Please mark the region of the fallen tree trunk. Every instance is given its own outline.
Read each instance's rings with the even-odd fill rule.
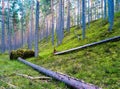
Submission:
[[[54,55],[59,55],[67,53],[78,50],[82,49],[93,46],[104,43],[112,41],[120,40],[120,36],[116,36],[116,37],[111,38],[99,41],[100,42],[96,42],[89,44],[88,44],[78,47],[67,50],[59,52],[54,53]]]
[[[19,61],[27,65],[32,67],[33,69],[37,70],[37,71],[42,73],[55,79],[61,81],[75,89],[102,89],[98,87],[91,84],[85,83],[85,82],[71,77],[66,75],[51,71],[52,70],[48,70],[44,68],[29,62],[24,60],[25,59],[19,58],[18,59]]]

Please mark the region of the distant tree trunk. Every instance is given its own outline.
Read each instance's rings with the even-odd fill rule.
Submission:
[[[77,0],[77,25],[79,28],[80,24],[80,0]]]
[[[96,21],[99,17],[98,16],[98,11],[99,7],[98,9],[99,4],[97,0],[96,3]]]
[[[52,19],[52,44],[54,47],[54,17],[53,4],[53,0],[51,0],[51,7]]]
[[[81,2],[83,1],[80,0],[80,25],[82,25],[82,3]]]
[[[21,24],[21,29],[22,27],[21,32],[21,45],[23,48],[24,42],[24,36],[23,38],[24,35],[24,31],[23,26],[24,20],[23,22],[24,18],[23,20],[23,13],[24,15],[23,10],[23,0],[22,1],[22,11]]]
[[[63,3],[64,5],[64,0],[61,0],[60,5],[61,9],[60,10],[60,17],[61,21],[60,19],[61,23],[60,21],[61,27],[59,28],[61,28],[60,32],[61,30],[61,44],[64,37],[64,7]]]
[[[31,39],[33,43],[34,39],[34,21],[35,23],[34,18],[34,0],[31,1],[33,1],[32,4],[33,5],[32,8],[32,23],[31,21],[32,27],[31,36],[32,38]]]
[[[64,0],[62,0],[62,28],[64,31]]]
[[[95,21],[97,18],[97,11],[96,7],[97,9],[96,5],[96,1],[94,5],[95,11],[94,9],[95,13]]]
[[[4,11],[4,7],[5,5],[4,0],[2,0],[2,34],[1,47],[1,52],[4,53],[5,51],[5,24]]]
[[[29,30],[30,26],[29,28],[29,22],[27,22],[26,26],[27,32],[26,30],[27,40],[28,50],[29,48],[29,43],[30,45],[29,39],[30,41],[29,34]]]
[[[67,19],[67,31],[70,32],[70,0],[68,0],[68,9],[67,16],[68,14]]]
[[[108,20],[110,24],[109,29],[109,31],[112,31],[113,26],[114,22],[114,0],[108,0]]]
[[[57,41],[57,47],[59,44],[59,26],[58,28],[59,24],[59,20],[58,17],[59,19],[58,12],[59,14],[58,10],[59,12],[59,6],[57,7],[56,5],[56,31],[57,37],[56,35]]]
[[[104,20],[107,16],[107,9],[106,4],[106,0],[104,0]]]
[[[72,9],[74,10],[73,12],[74,16],[73,14],[74,22],[73,26],[74,24],[74,26],[78,24],[76,24],[77,20],[77,17],[76,10],[75,10],[73,9],[75,9],[77,8],[75,7]]]
[[[101,8],[102,18],[104,18],[103,9],[103,0],[101,0]]]
[[[24,35],[23,22],[23,16],[22,14],[21,23],[21,44],[22,48],[24,44]]]
[[[120,11],[120,0],[118,0],[118,11]]]
[[[48,43],[48,19],[46,19],[46,40]]]
[[[16,32],[17,34],[16,24],[15,19],[13,24],[14,26],[13,25],[14,29],[14,51],[16,48],[17,43],[16,36],[17,38]]]
[[[58,21],[57,25],[58,23],[57,27],[58,25],[57,30],[57,34],[58,40],[58,44],[61,44],[62,42],[64,32],[63,34],[63,29],[62,25],[63,27],[62,21],[63,23],[62,10],[62,0],[59,0],[59,10]]]
[[[120,0],[116,0],[115,5],[116,6],[115,9],[116,12],[120,11]]]
[[[13,12],[13,23],[14,35],[13,40],[14,38],[14,45],[13,46],[14,50],[17,49],[17,38],[16,40],[17,34],[17,30],[18,32],[17,27],[17,23],[16,14],[17,13]]]
[[[39,24],[39,1],[37,1],[36,6],[36,22],[35,35],[35,57],[38,57],[39,48],[38,47],[38,36]]]
[[[33,26],[32,28],[33,24],[33,17],[32,19],[33,15],[32,17],[33,13],[33,0],[30,2],[32,2],[30,6],[30,22],[29,26],[30,24],[29,33],[29,43],[28,48],[31,49],[32,49],[32,30]]]
[[[82,0],[82,37],[84,40],[85,37],[85,33],[86,25],[85,12],[85,8],[86,10],[85,5],[85,0]]]
[[[88,28],[90,24],[90,8],[89,10],[90,6],[90,0],[88,0]]]
[[[9,14],[10,10],[9,5],[9,0],[8,1],[8,16],[7,14],[8,22],[8,51],[9,55],[11,51],[11,29],[9,25]]]
[[[91,15],[90,13],[91,19],[90,19],[92,22],[93,18],[93,12],[92,14],[93,5],[92,0],[90,0],[91,10],[90,11]]]

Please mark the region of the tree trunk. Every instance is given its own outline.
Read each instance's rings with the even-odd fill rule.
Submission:
[[[91,8],[90,12],[91,10],[91,22],[93,19],[93,12],[92,14],[93,5],[92,0],[90,0]]]
[[[54,47],[54,17],[53,4],[53,0],[51,0],[51,7],[52,19],[52,44]]]
[[[2,34],[1,47],[1,52],[4,53],[5,51],[5,24],[4,11],[4,7],[5,5],[4,0],[2,0]]]
[[[90,8],[89,10],[90,6],[90,0],[88,0],[88,28],[90,24]]]
[[[32,19],[33,15],[32,17],[33,11],[33,0],[30,2],[32,2],[30,8],[30,21],[29,26],[30,24],[29,35],[29,44],[28,48],[31,49],[32,49],[32,30],[33,26],[32,28],[33,24],[33,17]]]
[[[68,10],[67,14],[68,12],[67,21],[67,31],[70,32],[70,0],[68,0]]]
[[[101,8],[102,18],[104,18],[103,9],[103,0],[101,0]]]
[[[62,28],[64,31],[64,0],[62,0]]]
[[[82,37],[84,40],[85,37],[85,33],[86,25],[85,12],[85,8],[86,10],[85,5],[85,0],[82,0]]]
[[[106,14],[107,10],[106,5],[106,0],[104,0],[104,20],[107,16],[107,12]]]
[[[22,1],[22,11],[21,24],[21,29],[22,27],[21,32],[21,45],[23,48],[24,42],[24,32],[23,29],[24,31],[23,26],[24,20],[23,22],[24,18],[23,20],[23,13],[24,15],[23,10],[23,0]]]
[[[113,26],[114,22],[114,0],[108,0],[108,20],[110,24],[109,29],[109,31],[112,31]]]
[[[8,16],[7,14],[8,22],[8,51],[9,55],[11,51],[11,29],[9,25],[9,14],[10,10],[9,5],[9,0],[8,1]]]
[[[79,28],[80,24],[80,0],[77,0],[77,25]]]
[[[37,1],[36,6],[36,22],[35,35],[35,57],[38,57],[38,51],[39,53],[38,44],[38,36],[39,24],[39,1]]]

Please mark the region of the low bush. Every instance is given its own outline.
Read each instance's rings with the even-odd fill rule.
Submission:
[[[26,49],[28,50],[24,49],[19,49],[17,50],[12,50],[10,54],[10,60],[13,60],[19,58],[17,57],[25,58],[23,59],[27,58],[34,57],[34,52],[35,51],[31,50]]]

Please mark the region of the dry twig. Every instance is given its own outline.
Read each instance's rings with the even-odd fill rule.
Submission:
[[[39,80],[37,79],[42,80],[51,80],[51,78],[49,77],[33,77],[28,75],[22,74],[17,74],[15,75],[21,76],[25,78],[27,78],[33,80]]]
[[[6,82],[2,80],[0,80],[1,81],[5,83],[11,88],[18,89],[18,87],[10,83]],[[4,89],[4,88],[3,87],[3,89]]]

